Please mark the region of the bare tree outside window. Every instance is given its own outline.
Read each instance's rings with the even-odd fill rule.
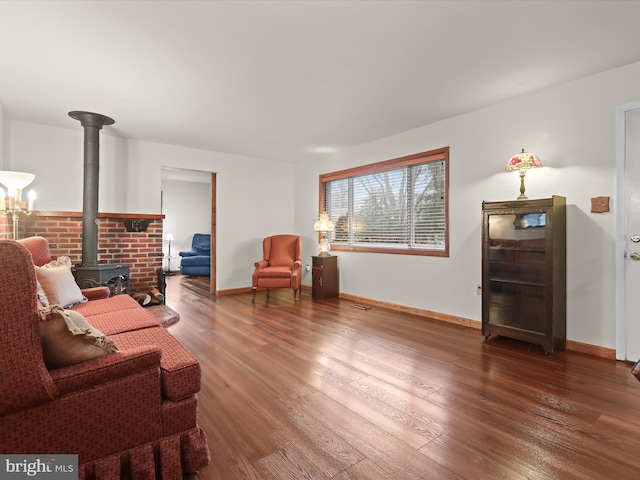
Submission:
[[[322,209],[327,212],[336,226],[329,239],[334,250],[344,250],[448,256],[448,191],[448,148],[324,175],[320,177]]]

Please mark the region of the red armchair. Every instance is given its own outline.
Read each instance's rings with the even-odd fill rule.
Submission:
[[[301,284],[301,236],[283,234],[263,238],[263,259],[254,264],[255,268],[252,278],[253,297],[251,302],[255,302],[256,289],[266,287],[268,295],[270,288],[291,288],[294,293],[294,302],[297,302],[297,294]]]

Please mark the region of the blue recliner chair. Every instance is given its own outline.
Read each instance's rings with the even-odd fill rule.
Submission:
[[[210,234],[195,233],[192,240],[192,246],[190,251],[183,251],[179,252],[181,259],[180,271],[183,275],[202,276],[210,276],[210,252],[211,238]]]

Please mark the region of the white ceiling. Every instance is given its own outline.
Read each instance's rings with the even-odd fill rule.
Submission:
[[[10,119],[78,129],[78,123],[66,115],[71,110],[95,111],[116,119],[111,131],[124,137],[293,162],[319,154],[319,149],[340,149],[378,139],[480,108],[519,95],[634,62],[640,61],[640,1],[93,1],[4,1],[0,1],[0,98]]]

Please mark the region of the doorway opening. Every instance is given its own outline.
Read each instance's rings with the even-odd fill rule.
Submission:
[[[164,224],[164,235],[172,234],[173,238],[171,245],[171,257],[166,261],[171,261],[172,270],[178,268],[180,259],[177,255],[179,251],[190,250],[192,238],[195,233],[211,233],[210,292],[216,294],[216,188],[217,179],[215,173],[204,171],[165,167],[161,168],[161,213],[165,215]],[[166,239],[164,245],[164,250],[168,251]]]

